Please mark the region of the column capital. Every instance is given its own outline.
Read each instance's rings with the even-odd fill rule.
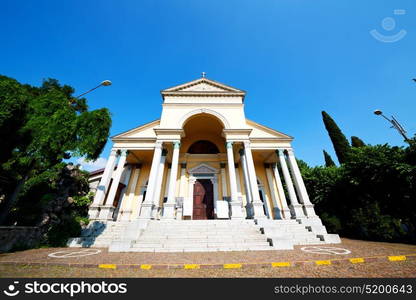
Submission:
[[[163,142],[161,141],[156,141],[155,144],[155,148],[157,148],[161,149],[163,144]]]
[[[294,156],[294,152],[293,148],[288,148],[284,150],[286,151],[288,155],[290,155]]]
[[[187,164],[185,163],[181,163],[180,166],[181,164],[181,168],[186,169]]]
[[[226,164],[224,163],[220,163],[220,168],[225,168],[226,166]]]
[[[250,141],[246,141],[248,140],[244,141],[243,140],[244,147],[245,149],[249,149],[251,146],[251,145]]]
[[[280,149],[276,149],[276,151],[275,151],[277,155],[282,156],[280,155],[284,155],[284,153],[285,149],[279,148]]]
[[[117,155],[118,149],[112,148],[110,152],[110,156],[114,156]]]
[[[266,163],[265,162],[264,166],[266,169],[271,167],[269,166],[272,164]]]
[[[138,164],[134,164],[134,165],[136,168],[137,169],[141,169],[142,168],[142,164],[140,163],[136,163]]]
[[[235,142],[229,141],[228,142],[227,140],[226,145],[227,150],[228,148],[232,148],[232,147],[234,143]]]
[[[121,149],[120,151],[120,155],[123,156],[127,156],[127,155],[129,151],[126,149]]]
[[[180,141],[173,141],[173,145],[174,149],[179,149],[181,144]]]
[[[189,182],[190,184],[194,184],[197,179],[197,178],[192,176],[190,177],[189,178]]]

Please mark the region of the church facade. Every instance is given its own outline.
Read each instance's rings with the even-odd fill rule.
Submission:
[[[258,241],[262,237],[265,243],[257,245],[259,250],[278,249],[291,249],[295,244],[340,243],[338,235],[328,234],[317,215],[307,193],[291,144],[293,137],[262,125],[246,118],[244,110],[245,91],[208,79],[204,77],[161,91],[163,101],[161,118],[112,137],[113,145],[107,164],[102,173],[95,174],[96,190],[94,200],[89,209],[89,214],[92,224],[81,238],[70,240],[70,245],[107,246],[113,251],[169,251],[186,251],[186,239],[179,234],[204,233],[208,236],[200,245],[209,245],[209,233],[225,234],[224,238],[239,240],[225,247],[211,247],[217,250],[256,250],[253,243],[244,248],[244,239],[237,238],[246,235],[254,238],[256,229]],[[176,247],[166,247],[170,235],[170,243],[177,236]],[[227,235],[231,231],[235,232],[235,236]]]

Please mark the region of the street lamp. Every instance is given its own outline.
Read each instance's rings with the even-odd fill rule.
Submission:
[[[102,81],[99,85],[76,97],[74,98],[79,98],[96,89],[102,86],[109,86],[113,83],[109,80],[105,80],[103,81]]]
[[[406,142],[409,142],[409,140],[407,136],[406,137],[406,132],[404,128],[402,126],[394,117],[395,116],[391,116],[391,119],[390,119],[383,115],[382,111],[380,110],[375,110],[374,113],[376,115],[381,116],[385,119],[390,123],[392,124],[392,127],[390,128],[395,128],[404,138]]]

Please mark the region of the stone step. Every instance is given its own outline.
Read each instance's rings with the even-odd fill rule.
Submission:
[[[228,239],[212,237],[213,238],[200,239],[202,238],[177,238],[173,239],[163,238],[165,239],[151,237],[147,238],[140,237],[135,241],[140,242],[159,242],[172,241],[195,242],[204,241],[211,242],[228,240],[229,241],[264,241],[268,239],[264,236],[256,236],[252,237],[233,237]]]

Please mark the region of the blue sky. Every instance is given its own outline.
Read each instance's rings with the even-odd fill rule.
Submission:
[[[334,156],[332,146],[322,123],[320,112],[324,109],[334,118],[347,136],[356,135],[368,143],[403,145],[402,138],[382,119],[373,115],[372,111],[377,108],[398,118],[411,135],[415,134],[416,84],[410,80],[416,77],[416,17],[416,2],[412,0],[369,1],[343,0],[233,0],[117,1],[45,1],[3,0],[0,4],[0,73],[15,78],[21,82],[39,85],[43,78],[51,77],[73,86],[79,94],[107,79],[112,80],[113,86],[96,90],[87,97],[91,108],[109,107],[113,118],[111,136],[160,117],[161,108],[160,90],[198,78],[203,70],[212,79],[246,90],[246,117],[295,137],[294,146],[297,156],[312,165],[323,164],[322,148],[328,151]],[[376,39],[369,32],[375,29],[386,37],[393,37],[403,29],[407,35],[393,43],[386,43]],[[112,145],[109,141],[102,155],[106,158]],[[395,14],[394,9],[402,9],[401,14]]]

